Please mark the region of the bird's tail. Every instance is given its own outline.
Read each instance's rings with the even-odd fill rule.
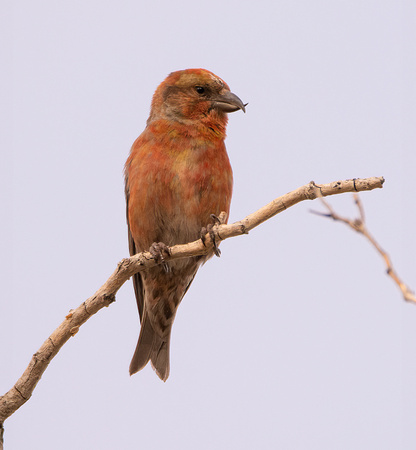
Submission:
[[[132,375],[145,367],[150,360],[152,366],[156,373],[162,381],[166,381],[169,375],[170,364],[169,363],[170,331],[168,333],[165,338],[161,338],[154,330],[145,310],[141,322],[140,336],[129,368],[130,375]]]

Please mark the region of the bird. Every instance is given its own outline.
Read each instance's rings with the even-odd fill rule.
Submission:
[[[233,174],[224,142],[229,113],[241,110],[245,112],[245,105],[220,77],[204,68],[173,71],[157,88],[152,99],[149,117],[143,132],[134,142],[124,168],[127,224],[130,256],[150,249],[156,260],[163,263],[132,276],[141,325],[139,337],[129,369],[130,376],[143,369],[149,361],[160,379],[166,382],[170,369],[170,341],[172,325],[180,302],[190,286],[199,267],[213,256],[215,249],[205,255],[164,262],[163,254],[167,254],[170,246],[187,243],[202,238],[201,230],[205,231],[214,218],[224,211],[228,218],[233,186]]]

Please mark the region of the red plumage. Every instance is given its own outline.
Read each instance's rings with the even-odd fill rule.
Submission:
[[[125,184],[130,255],[147,250],[155,242],[162,242],[169,246],[190,242],[199,238],[201,229],[211,222],[211,214],[219,215],[222,211],[229,212],[232,190],[232,171],[224,143],[228,112],[244,109],[244,105],[239,98],[230,92],[228,85],[215,75],[205,69],[190,69],[172,73],[158,87],[153,97],[151,110],[146,128],[133,145],[125,167]],[[141,323],[139,340],[130,367],[130,375],[140,370],[150,361],[159,377],[165,382],[169,374],[169,345],[171,329],[177,308],[201,264],[210,258],[212,254],[169,262],[169,271],[161,265],[135,275],[133,280]]]

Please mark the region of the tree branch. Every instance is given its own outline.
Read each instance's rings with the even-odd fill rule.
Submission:
[[[359,212],[359,217],[354,220],[343,217],[336,213],[328,202],[321,198],[321,201],[327,209],[329,213],[323,213],[312,211],[315,214],[330,218],[336,221],[343,222],[354,230],[366,237],[384,260],[386,265],[386,272],[398,286],[402,293],[405,301],[416,303],[416,297],[414,293],[399,277],[394,269],[390,258],[370,233],[366,225],[365,220],[364,209],[358,194],[354,194],[354,200]]]
[[[115,299],[115,295],[120,288],[133,274],[155,266],[156,262],[149,252],[142,252],[121,261],[111,276],[97,292],[74,310],[71,310],[65,319],[47,339],[33,356],[28,366],[23,374],[12,388],[0,398],[0,425],[30,398],[39,380],[51,361],[65,343],[78,332],[79,327],[102,308],[111,304]],[[251,230],[277,214],[302,201],[348,192],[368,191],[377,188],[382,188],[384,177],[371,177],[373,178],[346,180],[320,185],[311,182],[274,200],[265,206],[240,221],[228,225],[222,224],[215,227],[220,241],[231,237],[246,234]],[[205,239],[205,245],[199,240],[187,244],[170,247],[171,256],[165,258],[165,261],[206,254],[212,249],[212,242],[208,233]]]

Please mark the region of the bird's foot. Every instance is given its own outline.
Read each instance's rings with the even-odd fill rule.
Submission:
[[[171,254],[170,250],[168,246],[162,242],[157,243],[155,241],[151,246],[149,250],[149,251],[153,257],[156,263],[162,265],[166,273],[170,271],[170,267],[166,261],[165,262],[165,257],[170,255]]]
[[[206,245],[206,234],[208,233],[213,244],[213,248],[214,254],[218,257],[220,257],[221,253],[218,247],[219,242],[222,240],[218,233],[218,226],[224,222],[220,218],[213,214],[211,214],[211,218],[214,222],[201,229],[200,237],[202,242],[205,247]],[[217,243],[218,240],[218,244]]]

